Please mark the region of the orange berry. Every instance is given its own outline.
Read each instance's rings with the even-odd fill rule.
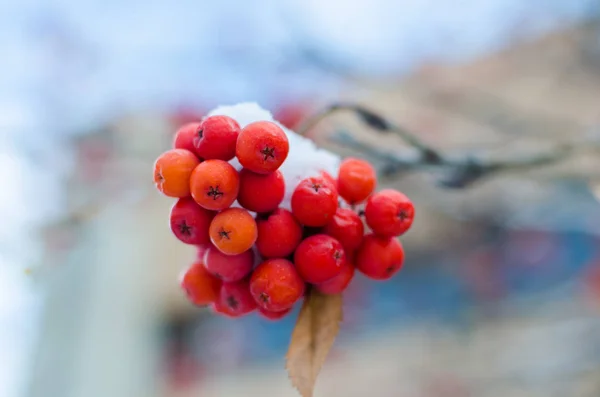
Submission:
[[[218,297],[222,282],[217,278],[208,272],[204,266],[202,261],[197,261],[182,273],[180,280],[180,285],[185,292],[189,300],[196,305],[200,306],[207,305],[214,302]]]
[[[194,169],[198,166],[200,162],[196,156],[190,151],[183,149],[172,149],[161,154],[154,163],[154,181],[157,188],[166,196],[179,198],[190,196],[190,177]]]
[[[223,253],[229,255],[235,255],[240,254],[250,249],[255,243],[258,234],[256,221],[247,210],[239,208],[229,208],[217,214],[211,223],[209,229],[209,234],[213,245]]]
[[[337,187],[340,196],[345,199],[348,203],[353,204],[364,201],[374,190],[376,183],[376,174],[374,168],[366,161],[354,158],[347,158],[340,165],[338,176],[338,183]]]
[[[204,161],[194,169],[190,179],[191,195],[196,202],[205,209],[217,211],[230,207],[237,197],[239,189],[239,175],[233,166],[227,162],[222,160],[213,159]]]

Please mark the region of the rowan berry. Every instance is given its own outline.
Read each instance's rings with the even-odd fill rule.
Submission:
[[[226,255],[235,255],[240,254],[250,249],[256,241],[257,237],[257,225],[255,220],[246,209],[238,208],[229,208],[217,214],[213,219],[209,228],[209,234],[213,245]]]
[[[353,251],[359,247],[363,239],[364,233],[364,226],[361,217],[350,209],[338,208],[333,216],[323,229],[323,233],[336,238],[343,246],[346,251]]]
[[[383,236],[398,236],[403,234],[411,227],[414,217],[414,208],[413,204],[407,196],[400,192],[390,189],[385,189],[372,195],[367,201],[365,208],[365,216],[367,224],[375,234]]]
[[[214,304],[214,310],[219,313],[229,317],[240,317],[254,311],[257,307],[256,303],[249,290],[249,284],[247,279],[245,279],[240,281],[231,283],[223,283],[218,296]]]
[[[249,250],[237,255],[228,255],[224,254],[215,247],[211,246],[205,251],[204,265],[209,272],[218,278],[225,282],[233,282],[238,281],[246,277],[252,270],[254,263],[254,252]]]
[[[353,264],[347,259],[343,264],[341,272],[337,275],[330,279],[322,283],[316,285],[316,287],[321,293],[328,294],[333,294],[331,295],[342,293],[350,284],[354,276],[355,268]]]
[[[338,207],[338,194],[335,186],[322,177],[309,177],[299,182],[292,195],[291,202],[292,212],[298,221],[305,226],[318,227],[326,225],[334,215]]]
[[[236,200],[239,189],[239,175],[232,165],[222,160],[213,159],[204,161],[194,169],[190,179],[191,193],[195,201],[201,206],[209,210],[222,210],[229,207]]]
[[[205,118],[196,128],[193,142],[197,155],[205,159],[216,159],[228,161],[235,157],[236,145],[237,140],[240,130],[239,124],[233,119],[227,116],[221,115],[216,115]]]
[[[278,169],[287,157],[289,150],[289,142],[285,133],[277,124],[267,121],[260,121],[249,124],[240,131],[237,141],[236,148],[236,156],[243,167],[257,173],[268,173],[273,172]]]
[[[383,237],[371,234],[364,237],[363,241],[356,254],[355,262],[357,269],[367,276],[374,279],[381,280],[385,280],[390,278],[401,269],[404,259],[404,250],[399,240],[394,237]]]
[[[170,226],[173,233],[182,243],[197,245],[210,243],[210,239],[208,231],[210,223],[215,215],[215,213],[201,207],[190,197],[181,198],[172,206],[170,217]]]
[[[240,186],[237,200],[241,206],[251,211],[262,213],[269,212],[275,210],[283,200],[285,192],[285,182],[282,173],[278,170],[268,174],[258,174],[244,168],[239,172],[240,180]]]
[[[184,149],[196,154],[196,149],[194,145],[194,137],[195,139],[197,129],[200,124],[199,122],[190,122],[180,127],[175,133],[173,143],[173,147],[177,149]]]
[[[298,223],[290,211],[280,208],[269,215],[257,218],[258,235],[256,246],[261,255],[266,258],[277,257],[286,257],[294,252],[302,238],[302,228]]]
[[[347,158],[341,163],[338,174],[338,189],[339,195],[352,205],[363,201],[373,192],[376,184],[376,173],[372,166],[366,161],[354,158]]]
[[[321,171],[321,176],[330,183],[337,188],[337,181],[329,172],[325,171]]]
[[[183,149],[172,149],[161,154],[154,163],[154,182],[159,191],[170,197],[186,197],[190,195],[190,177],[193,171],[200,162],[196,156],[190,151]]]
[[[285,259],[269,259],[260,264],[253,272],[250,281],[250,291],[259,307],[272,312],[277,312],[290,309],[304,294],[305,284],[292,263]]]
[[[340,273],[343,265],[346,260],[344,250],[342,245],[339,241],[332,237],[324,234],[318,234],[307,238],[300,243],[297,248],[294,255],[294,263],[301,277],[307,282],[314,284],[322,283],[334,277]]]
[[[222,282],[217,278],[210,274],[205,268],[202,261],[196,261],[181,274],[180,285],[185,292],[188,299],[196,305],[200,306],[207,305],[214,302],[218,297]]]

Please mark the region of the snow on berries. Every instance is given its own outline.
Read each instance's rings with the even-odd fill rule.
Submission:
[[[340,159],[337,155],[316,146],[314,142],[293,132],[274,120],[270,113],[251,103],[217,108],[199,122],[185,124],[175,132],[172,148],[159,156],[154,165],[154,183],[165,196],[177,198],[170,212],[170,226],[174,236],[183,243],[196,246],[197,254],[193,264],[183,272],[180,284],[191,303],[200,306],[211,306],[214,313],[230,317],[239,317],[254,313],[274,322],[286,316],[311,288],[328,295],[342,294],[352,281],[356,270],[374,280],[388,280],[401,269],[404,261],[404,250],[398,238],[411,228],[414,217],[414,206],[406,195],[390,188],[376,191],[377,179],[374,167],[365,160],[354,158]]]

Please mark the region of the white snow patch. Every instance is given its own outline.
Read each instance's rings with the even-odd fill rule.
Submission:
[[[288,157],[280,168],[286,182],[286,192],[281,207],[290,209],[291,196],[296,186],[302,179],[313,176],[319,176],[321,172],[325,171],[336,177],[341,160],[340,157],[324,149],[317,147],[313,141],[297,134],[285,127],[275,120],[270,112],[262,108],[258,104],[250,102],[229,106],[221,106],[210,112],[207,117],[215,115],[226,115],[236,120],[242,128],[253,122],[260,121],[272,121],[281,127],[288,137],[290,147]],[[230,163],[239,170],[242,168],[235,157]]]

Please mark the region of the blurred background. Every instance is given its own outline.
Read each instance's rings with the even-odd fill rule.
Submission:
[[[490,153],[498,157],[542,151],[597,131],[600,123],[600,3],[596,0],[375,0],[139,1],[9,0],[0,3],[0,173],[3,183],[0,205],[0,397],[145,397],[296,396],[284,372],[284,356],[295,316],[274,324],[253,315],[233,322],[189,305],[178,287],[178,274],[194,257],[194,250],[177,242],[166,225],[171,201],[155,191],[149,172],[156,156],[168,148],[177,125],[199,118],[217,105],[256,100],[290,128],[333,101],[362,103],[412,131],[424,141],[451,154]],[[316,396],[377,397],[600,396],[600,161],[592,155],[581,156],[551,167],[495,176],[466,189],[450,190],[438,186],[434,172],[397,172],[381,182],[406,192],[416,204],[418,217],[412,230],[403,240],[408,257],[403,271],[389,283],[376,283],[359,276],[345,295],[345,320],[339,337],[317,383]],[[406,148],[394,137],[376,135],[349,114],[333,117],[310,132],[316,141],[343,155],[364,155],[330,143],[330,135],[346,130],[362,141],[402,154]]]

